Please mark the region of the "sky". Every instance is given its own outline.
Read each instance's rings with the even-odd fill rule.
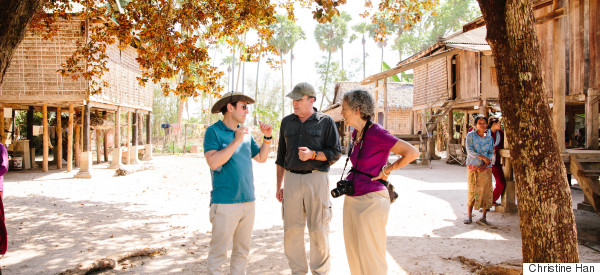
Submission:
[[[315,62],[320,61],[327,56],[327,52],[320,50],[314,36],[314,31],[318,23],[312,16],[312,10],[304,8],[296,7],[295,14],[297,19],[296,24],[301,26],[306,36],[305,40],[298,41],[294,49],[293,72],[293,85],[302,82],[307,82],[313,85],[319,95],[322,88],[317,86],[319,77],[315,68]],[[355,78],[350,81],[359,81],[363,79],[362,68],[362,47],[360,38],[344,45],[344,67],[348,69],[352,58],[361,61],[352,67],[361,69],[355,73]],[[381,50],[372,39],[366,37],[366,76],[381,72]],[[352,19],[348,24],[349,36],[355,32],[350,27],[361,22],[370,22],[370,18],[363,18],[358,15],[364,11],[364,1],[352,0],[339,8],[340,12],[345,11],[351,15]],[[263,58],[259,67],[259,87],[263,87],[264,81],[281,82],[281,71],[270,68]],[[246,63],[244,68],[245,88],[238,86],[238,90],[250,95],[254,94],[254,86],[248,85],[255,82],[257,63]],[[390,41],[384,51],[384,61],[392,67],[400,61],[397,52],[390,48],[396,35],[390,37]],[[285,63],[283,67],[284,71],[285,90],[286,94],[290,92],[290,54],[284,56]],[[340,50],[332,54],[332,60],[339,63],[342,59]],[[227,50],[222,50],[221,58],[217,57],[217,63],[224,58]],[[266,70],[270,70],[269,79],[265,79]],[[226,67],[220,67],[225,73],[225,81],[227,76]],[[190,106],[191,112],[199,112]],[[318,109],[320,101],[320,96],[316,105]],[[286,108],[286,115],[292,112]],[[271,56],[278,60],[279,56]],[[326,108],[326,102],[322,108]],[[242,77],[240,75],[240,86]]]

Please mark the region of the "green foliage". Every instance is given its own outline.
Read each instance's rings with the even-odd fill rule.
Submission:
[[[461,29],[464,24],[481,15],[477,3],[473,0],[446,0],[442,5],[438,6],[434,12],[425,14],[423,20],[418,23],[408,30],[400,33],[391,49],[397,50],[401,56],[409,56],[418,52],[436,43],[440,38],[457,31]]]
[[[397,76],[399,75],[395,75],[388,77],[392,80],[391,81],[397,82],[401,82],[401,79]],[[382,65],[384,70],[386,70],[386,71],[391,69],[391,67],[385,62],[383,62]]]
[[[158,136],[164,134],[160,124],[171,123],[177,123],[178,96],[174,95],[164,96],[161,89],[155,88],[154,91],[153,107],[152,114],[153,115],[152,122],[152,136]]]
[[[336,82],[345,81],[354,78],[356,73],[360,72],[360,60],[356,58],[352,59],[349,67],[355,70],[342,70],[340,63],[336,62],[332,62],[328,65],[327,59],[326,55],[321,57],[321,62],[315,62],[315,68],[319,76],[320,76],[318,84],[324,87],[323,91],[324,97],[322,106],[326,106],[332,103],[334,92]],[[330,81],[323,83],[326,74],[329,74]]]
[[[269,44],[274,46],[278,50],[278,54],[282,55],[286,54],[292,50],[295,45],[299,40],[306,39],[306,36],[304,32],[301,27],[297,25],[285,15],[278,14],[276,17],[276,22],[270,25],[273,32],[273,37],[269,40]]]

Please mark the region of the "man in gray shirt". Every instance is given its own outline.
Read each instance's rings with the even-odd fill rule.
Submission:
[[[287,96],[293,100],[294,113],[285,117],[281,123],[276,163],[277,167],[277,199],[283,203],[284,237],[284,250],[293,274],[308,274],[308,269],[304,241],[304,229],[307,223],[310,239],[310,269],[313,274],[328,274],[330,269],[328,236],[331,217],[331,203],[329,197],[329,183],[328,174],[330,166],[340,158],[341,154],[339,135],[335,123],[331,117],[318,111],[313,107],[316,97],[315,89],[309,83],[298,83]],[[281,183],[285,182],[285,189]]]

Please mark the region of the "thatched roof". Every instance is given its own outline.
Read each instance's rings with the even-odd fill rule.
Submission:
[[[388,82],[388,107],[392,109],[412,109],[413,94],[412,96],[413,84],[411,83]],[[374,84],[362,85],[358,82],[337,82],[335,88],[334,103],[325,110],[329,109],[337,103],[341,104],[343,95],[345,92],[356,89],[364,89],[371,93],[372,96],[375,97],[375,88]],[[383,92],[379,92],[379,107],[383,109]]]
[[[411,110],[413,105],[413,84],[411,83],[388,82],[388,108],[392,109]],[[366,85],[361,85],[360,82],[340,82],[336,83],[334,99],[332,104],[323,110],[323,112],[329,114],[336,121],[341,121],[341,103],[345,92],[357,89],[364,89],[371,93],[374,99],[375,97],[375,88],[374,83]],[[384,108],[383,92],[380,90],[378,98],[380,108]]]

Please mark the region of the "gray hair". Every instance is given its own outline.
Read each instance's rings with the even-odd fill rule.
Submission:
[[[354,111],[359,111],[361,119],[369,121],[374,115],[374,111],[375,107],[374,105],[374,101],[371,94],[364,90],[356,89],[344,93],[343,98],[343,102],[346,102],[349,108]]]

